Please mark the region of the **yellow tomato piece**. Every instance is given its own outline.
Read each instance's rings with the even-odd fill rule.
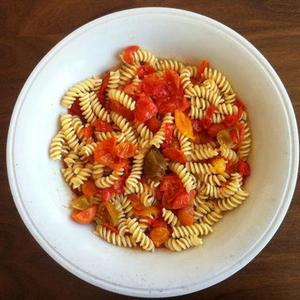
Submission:
[[[116,226],[118,223],[119,216],[119,212],[111,202],[106,202],[105,205],[110,216],[112,223],[113,226]]]
[[[214,159],[212,163],[215,171],[218,174],[224,174],[226,169],[226,165],[227,161],[225,159],[221,158],[217,158],[215,159]]]
[[[71,203],[71,207],[74,209],[80,210],[84,210],[90,207],[91,205],[87,198],[84,196],[79,196],[79,197],[72,199]]]
[[[191,121],[188,116],[185,115],[182,111],[176,110],[175,111],[175,124],[180,133],[184,135],[193,140],[195,139],[193,132],[192,122]]]
[[[226,129],[222,129],[224,130],[219,131],[217,135],[217,140],[221,147],[222,146],[227,147],[227,148],[231,147],[233,143],[232,144],[232,140],[230,134],[230,132]]]

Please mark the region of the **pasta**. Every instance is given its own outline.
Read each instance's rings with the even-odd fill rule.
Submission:
[[[177,252],[202,245],[206,237],[222,226],[222,217],[245,202],[249,195],[245,185],[251,172],[248,158],[251,152],[252,138],[248,114],[244,104],[239,98],[228,79],[218,70],[214,68],[205,60],[197,66],[187,64],[176,59],[158,58],[148,50],[135,46],[129,46],[120,53],[120,65],[101,76],[94,76],[73,85],[62,97],[61,104],[68,110],[59,117],[59,128],[49,144],[49,157],[53,160],[62,160],[61,175],[73,193],[70,203],[72,220],[80,224],[92,224],[96,235],[106,242],[119,247],[136,248],[150,252],[162,247]]]

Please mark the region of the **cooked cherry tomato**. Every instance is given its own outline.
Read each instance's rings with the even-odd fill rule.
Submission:
[[[100,119],[96,119],[96,120],[91,123],[91,124],[95,129],[96,131],[100,131],[104,132],[113,131],[113,129],[111,125],[111,124]]]
[[[97,211],[97,207],[95,206],[93,206],[81,211],[75,210],[72,211],[71,217],[74,221],[80,224],[87,224],[91,223],[95,216]]]
[[[139,196],[136,194],[130,194],[128,197],[129,201],[130,200],[133,207],[135,214],[137,211],[141,211],[146,208],[145,207],[141,202]]]
[[[190,205],[191,202],[194,197],[195,194],[193,192],[189,192],[189,193],[185,190],[180,192],[179,192],[173,200],[172,204],[169,208],[173,209],[177,209],[184,208]]]
[[[168,224],[166,223],[162,217],[158,217],[158,218],[152,220],[151,225],[151,227],[155,228],[156,227],[163,227],[168,228]]]
[[[181,224],[185,226],[192,225],[194,221],[194,211],[192,207],[186,207],[178,210],[177,215]]]
[[[125,85],[124,84],[123,90],[125,93],[131,96],[134,96],[141,93],[141,86],[140,84],[136,84],[131,82],[132,83],[129,83]]]
[[[196,134],[195,133],[195,138],[194,143],[199,144],[206,144],[210,142],[211,140],[211,136],[210,138],[206,132],[201,132]]]
[[[227,147],[231,147],[233,144],[232,135],[231,137],[230,129],[226,128],[228,129],[223,129],[218,132],[217,135],[217,140],[221,147],[222,146]]]
[[[232,174],[231,173],[235,172],[236,168],[236,165],[231,162],[233,161],[227,161],[226,166],[226,170],[224,171],[228,174]]]
[[[89,180],[85,182],[84,182],[82,186],[82,191],[84,195],[88,198],[92,197],[99,192],[99,191],[93,180]]]
[[[109,102],[109,110],[116,112],[121,115],[129,121],[133,121],[134,117],[134,112],[131,111],[118,102],[114,100],[111,99]]]
[[[82,111],[80,106],[80,102],[78,97],[73,103],[71,107],[68,109],[68,113],[72,115],[76,115],[80,117],[81,118],[83,118]]]
[[[114,147],[114,153],[119,157],[125,159],[132,157],[135,155],[137,148],[137,146],[129,142],[124,142],[119,144]]]
[[[134,211],[135,215],[140,216],[138,217],[142,217],[157,218],[158,217],[160,212],[159,208],[155,206],[150,206],[152,207],[146,207],[140,210],[138,210],[135,206]]]
[[[238,124],[237,122],[231,131],[230,130],[230,135],[233,142],[239,146],[243,140],[244,138],[244,133],[245,129],[243,124],[238,122]]]
[[[203,128],[207,129],[212,123],[212,117],[216,109],[215,106],[211,105],[210,105],[207,110],[204,118],[200,120],[200,124]]]
[[[90,138],[93,134],[93,128],[91,126],[87,126],[87,127],[82,128],[81,133],[82,131],[82,135],[86,138]]]
[[[243,160],[240,160],[237,165],[237,169],[238,171],[242,176],[247,177],[251,174],[251,171],[250,166],[248,162]]]
[[[238,122],[241,116],[245,110],[245,107],[241,100],[237,99],[232,103],[238,107],[238,112],[236,114],[232,115],[227,115],[225,118],[224,124],[228,127],[233,126]]]
[[[202,75],[204,72],[205,68],[209,67],[209,62],[207,60],[203,60],[203,62],[202,60],[198,67],[197,78],[198,79],[200,79]]]
[[[98,99],[101,104],[104,104],[106,97],[105,99],[105,94],[109,81],[110,77],[110,73],[108,71],[104,76],[100,87],[96,94]]]
[[[152,118],[146,121],[146,124],[149,129],[153,132],[155,133],[160,129],[161,125],[161,121],[158,120],[157,117],[152,117]]]
[[[180,132],[182,134],[193,140],[194,140],[193,128],[192,123],[188,116],[184,115],[186,114],[181,111],[177,110],[175,110],[175,123],[177,128]]]
[[[152,228],[150,232],[150,237],[153,242],[155,246],[156,247],[160,247],[163,243],[167,241],[170,235],[170,234],[169,230],[165,227],[154,227],[156,228]]]
[[[71,203],[71,207],[74,209],[79,210],[83,210],[89,208],[91,205],[89,201],[86,196],[80,195],[82,196],[77,197],[72,199]]]
[[[187,160],[185,156],[182,151],[177,148],[176,148],[172,146],[166,146],[165,148],[164,146],[163,152],[164,156],[174,161],[181,163],[186,163],[187,161]]]
[[[171,144],[173,140],[173,136],[174,126],[173,124],[166,124],[164,125],[165,131],[165,141],[163,141],[167,144]]]
[[[146,75],[148,75],[155,72],[155,70],[151,65],[146,63],[146,64],[141,65],[137,70],[137,73],[138,77],[142,79]]]
[[[106,202],[110,201],[110,200],[113,196],[115,194],[115,190],[112,188],[102,188],[104,189],[99,189],[99,192],[101,196],[101,200],[104,202]]]
[[[213,137],[217,136],[218,133],[225,128],[225,125],[221,123],[219,124],[213,124],[209,127],[207,131],[209,136]]]
[[[149,96],[144,95],[146,94],[142,94],[139,96],[139,100],[137,101],[136,108],[134,112],[135,118],[136,120],[143,123],[152,118],[153,117],[155,117],[158,111],[156,106]]]
[[[217,174],[224,174],[224,173],[226,169],[226,165],[227,161],[223,158],[220,158],[216,157],[218,158],[214,158],[212,162],[214,169]]]
[[[132,62],[133,64],[134,60],[133,53],[137,51],[141,47],[134,45],[127,47],[121,54],[122,59],[127,63],[131,64]]]

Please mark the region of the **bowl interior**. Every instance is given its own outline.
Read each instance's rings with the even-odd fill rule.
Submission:
[[[32,231],[39,235],[38,239],[45,248],[50,249],[55,258],[71,271],[88,281],[99,286],[119,292],[141,296],[176,295],[206,287],[218,281],[218,276],[223,272],[233,272],[244,264],[244,256],[253,249],[269,228],[283,201],[291,160],[291,137],[286,110],[279,92],[267,71],[260,63],[258,58],[228,33],[227,29],[217,26],[207,18],[176,13],[141,11],[129,16],[125,14],[96,21],[70,37],[61,47],[57,48],[39,68],[39,72],[30,83],[23,97],[24,101],[20,109],[13,138],[13,170],[21,200],[18,205],[26,216]],[[249,198],[240,208],[225,215],[224,219],[215,226],[215,232],[206,238],[202,247],[179,253],[156,251],[154,254],[120,248],[109,245],[96,237],[89,226],[80,226],[70,221],[68,205],[70,194],[60,174],[60,163],[51,161],[48,157],[49,142],[57,129],[59,113],[64,112],[60,105],[60,98],[69,86],[94,74],[99,74],[117,64],[117,55],[121,49],[132,44],[137,44],[151,51],[158,56],[175,58],[194,65],[204,58],[209,59],[211,65],[224,73],[230,81],[241,99],[247,104],[253,138],[253,147],[250,160],[252,169],[252,174],[246,185],[251,194]]]

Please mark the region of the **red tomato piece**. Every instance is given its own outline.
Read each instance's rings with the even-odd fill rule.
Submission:
[[[142,79],[146,75],[148,75],[155,72],[155,69],[149,64],[145,64],[141,65],[137,70],[137,73],[138,77]]]
[[[68,113],[72,115],[76,115],[80,117],[81,118],[83,118],[82,111],[80,106],[80,102],[78,97],[73,103],[71,107],[68,109]]]
[[[115,190],[112,188],[102,188],[104,189],[99,189],[100,195],[101,195],[101,199],[103,202],[107,202],[110,201],[110,200],[113,196],[115,194]]]
[[[101,104],[104,104],[105,100],[105,95],[106,91],[109,81],[110,77],[110,73],[108,71],[104,76],[100,87],[96,94],[98,99]]]
[[[173,209],[177,209],[184,208],[190,205],[191,202],[193,198],[193,194],[191,192],[189,193],[184,190],[184,191],[178,193],[173,201],[171,207],[169,208]]]
[[[147,127],[153,132],[155,133],[160,129],[161,125],[161,121],[158,120],[157,117],[153,117],[147,121],[146,122]]]
[[[97,211],[97,207],[95,206],[93,206],[81,211],[75,210],[72,211],[71,217],[74,221],[80,224],[87,224],[91,223],[95,216]]]
[[[108,123],[100,119],[96,119],[96,120],[91,123],[91,124],[95,129],[96,131],[100,131],[104,132],[113,131],[113,129],[111,125],[111,124]]]
[[[186,207],[178,210],[177,215],[181,224],[181,225],[188,226],[193,224],[194,218],[194,211],[192,207]]]
[[[207,110],[204,118],[200,120],[200,124],[203,128],[207,129],[212,123],[212,117],[214,113],[216,110],[215,106],[211,105],[210,105]]]
[[[251,171],[250,166],[248,162],[243,160],[240,160],[237,165],[237,169],[240,174],[244,177],[248,177],[251,173]]]
[[[163,141],[167,144],[171,144],[173,140],[173,136],[174,126],[173,124],[166,124],[164,125],[165,131],[165,141]]]
[[[130,64],[134,62],[134,60],[133,53],[137,51],[141,47],[134,45],[130,46],[128,46],[121,54],[121,56],[125,62]]]
[[[237,99],[232,103],[238,107],[238,112],[236,114],[232,115],[227,115],[225,118],[224,124],[228,127],[233,126],[237,125],[236,124],[239,120],[241,116],[245,110],[245,107],[241,100]]]
[[[160,247],[163,243],[167,241],[170,235],[170,234],[169,230],[165,227],[154,227],[156,228],[152,228],[150,232],[150,237],[153,242],[155,246],[156,247]]]
[[[239,146],[243,140],[244,138],[244,133],[245,129],[243,124],[238,122],[239,123],[236,123],[234,128],[230,131],[230,136],[233,142],[237,144]]]
[[[174,161],[181,163],[186,163],[187,161],[187,160],[185,156],[182,151],[177,148],[176,148],[172,146],[166,146],[165,148],[164,146],[163,152],[164,156]]]
[[[109,110],[116,112],[121,115],[129,121],[133,121],[134,117],[134,113],[122,105],[118,102],[114,100],[111,99],[109,102]]]
[[[193,141],[197,144],[205,144],[211,141],[211,137],[209,136],[208,135],[206,132],[201,132],[197,134],[195,134],[195,141]]]
[[[224,129],[225,129],[225,125],[221,123],[219,124],[213,124],[208,128],[207,132],[209,136],[213,137],[217,136],[218,132]]]
[[[93,180],[89,180],[85,182],[84,182],[82,186],[82,191],[84,195],[88,198],[92,197],[99,192],[99,191]]]
[[[197,78],[198,79],[202,78],[201,77],[204,72],[205,68],[209,67],[209,62],[206,60],[202,60],[204,61],[201,61],[198,67]]]
[[[114,153],[119,157],[125,159],[132,157],[135,155],[137,149],[136,145],[133,144],[129,142],[124,142],[119,144],[114,147]]]
[[[90,126],[82,128],[81,133],[82,131],[83,136],[86,138],[90,138],[93,134],[93,128]]]
[[[138,101],[137,102],[136,108],[134,112],[135,118],[138,122],[142,122],[143,123],[155,116],[157,116],[156,115],[158,111],[156,106],[149,96],[144,95],[146,94],[141,94]]]
[[[168,228],[168,224],[160,217],[161,218],[153,219],[153,222],[152,220],[151,225],[153,228],[158,227],[163,227]]]

